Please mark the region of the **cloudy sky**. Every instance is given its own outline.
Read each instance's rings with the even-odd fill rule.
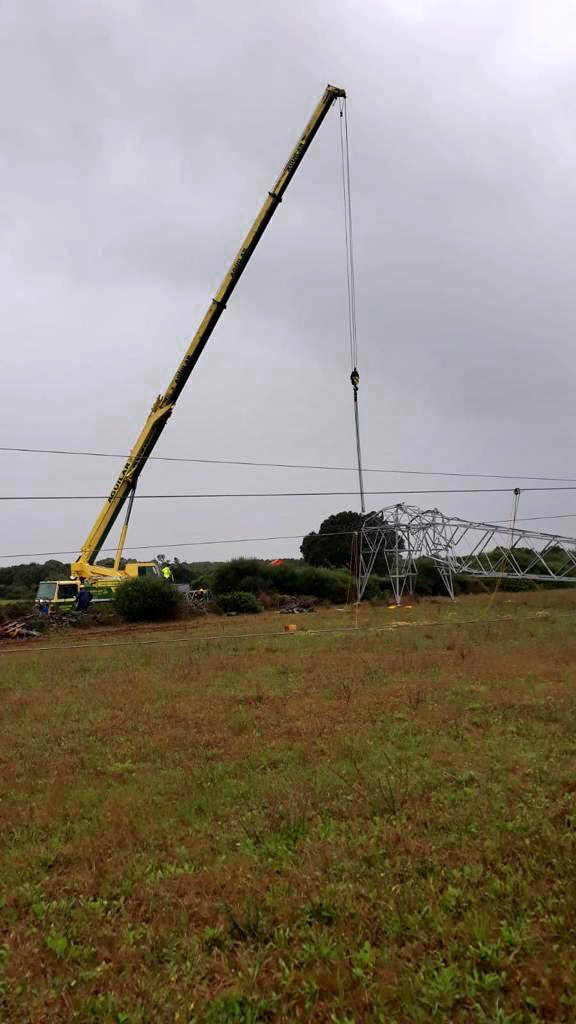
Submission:
[[[510,516],[511,493],[408,495],[411,488],[510,487],[515,481],[400,475],[389,470],[505,474],[524,476],[575,477],[573,413],[575,373],[576,12],[570,0],[292,0],[267,6],[254,0],[73,2],[5,0],[0,6],[2,95],[2,352],[0,446],[128,452],[156,395],[163,391],[239,243],[328,81],[348,89],[364,459],[366,466],[389,472],[367,474],[367,490],[401,492],[367,498],[372,509],[402,500],[479,520]],[[354,446],[348,348],[338,122],[334,109],[305,159],[165,430],[156,454],[175,457],[354,466]],[[141,501],[134,506],[130,543],[192,559],[297,553],[298,540],[186,547],[197,541],[303,534],[333,511],[359,506],[355,496]],[[142,474],[141,493],[355,490],[354,473],[155,462]],[[1,502],[1,556],[66,551],[80,547],[101,502]],[[0,452],[0,495],[108,494],[122,460]],[[576,491],[524,493],[520,517],[576,514]],[[574,534],[576,517],[533,524]]]

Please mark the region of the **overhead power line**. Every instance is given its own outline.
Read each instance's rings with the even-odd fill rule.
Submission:
[[[234,544],[273,542],[287,540],[301,540],[306,534],[306,530],[296,534],[240,538],[234,538],[199,540],[177,543],[161,543],[141,545],[129,545],[128,549],[132,551],[153,550],[159,552],[163,550]],[[12,558],[47,558],[59,555],[76,555],[80,548],[80,544],[75,549],[26,553],[13,553],[0,555],[0,560]],[[576,511],[575,513],[523,517],[517,518],[515,523],[534,521],[544,521],[571,518],[576,518]],[[321,537],[350,536],[358,531],[347,530],[343,531],[326,532],[316,535]],[[100,552],[116,552],[117,547],[103,547]],[[502,520],[490,520],[495,524],[506,524],[510,522],[509,518]]]
[[[218,539],[165,544],[128,545],[129,551],[144,550],[152,550],[159,551],[163,549],[199,546],[208,546],[230,544],[252,543],[285,540],[301,540],[305,535],[305,531],[297,534],[261,537]],[[0,555],[0,559],[24,557],[48,557],[58,555],[76,555],[80,547],[73,550]],[[357,531],[337,531],[323,534],[319,536],[347,536]],[[116,552],[116,547],[101,548],[101,552]]]
[[[332,496],[343,497],[356,495],[355,491],[305,491],[301,492],[236,492],[210,493],[136,494],[134,500],[215,499],[258,498],[279,498]],[[510,493],[512,489],[508,487],[499,488],[466,488],[391,490],[375,490],[365,492],[371,496],[380,496],[452,494],[503,493]],[[0,501],[62,501],[107,500],[110,495],[0,495]],[[522,488],[523,493],[530,492],[576,491],[576,484],[569,486],[531,486]]]
[[[148,461],[155,461],[214,465],[323,471],[352,472],[357,474],[357,467],[314,464],[271,462],[252,460],[232,460],[174,456],[150,456]],[[437,470],[422,470],[387,468],[363,468],[363,472],[393,475],[437,476],[473,479],[498,479],[516,481],[526,480],[546,482],[576,483],[576,478],[557,477],[523,474],[477,473]],[[129,455],[118,453],[38,448],[0,446],[0,452],[54,455],[78,457],[127,459]]]
[[[561,514],[543,515],[524,517],[516,518],[515,522],[522,522],[563,519],[568,518],[576,518],[576,512]],[[506,523],[510,521],[507,519],[505,520],[497,520],[496,523]]]

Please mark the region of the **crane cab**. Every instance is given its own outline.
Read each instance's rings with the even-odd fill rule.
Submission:
[[[64,581],[43,581],[38,584],[36,596],[36,603],[39,607],[57,605],[62,608],[69,607],[73,607],[75,601],[77,597],[80,586],[80,582],[76,580],[68,580]]]
[[[130,562],[125,565],[123,579],[128,578],[140,578],[150,576],[156,576],[160,575],[158,565],[154,562]]]

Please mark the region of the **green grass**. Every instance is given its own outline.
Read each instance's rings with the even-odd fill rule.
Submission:
[[[295,636],[201,642],[202,635],[280,630],[286,616],[198,622],[187,632],[170,626],[166,635],[191,638],[186,644],[138,646],[138,640],[159,635],[136,630],[125,647],[21,653],[0,656],[0,690],[3,724],[0,736],[0,829],[2,848],[0,903],[0,1020],[9,1024],[66,1024],[73,1021],[123,1024],[251,1024],[274,1021],[387,1024],[431,1021],[524,1024],[576,1021],[576,885],[576,665],[575,594],[555,593],[419,604],[413,610],[361,609],[359,625],[417,624],[358,634],[306,635],[306,629],[350,625],[349,613],[328,611],[300,618]]]

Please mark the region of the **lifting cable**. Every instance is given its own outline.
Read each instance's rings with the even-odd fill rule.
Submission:
[[[358,352],[356,310],[356,299],[352,217],[350,182],[349,145],[346,99],[341,97],[339,114],[343,196],[346,255],[346,266],[348,309],[348,324],[350,359],[350,380],[353,388],[354,408],[355,438],[361,508],[362,513],[366,513],[363,475],[358,401],[359,376],[358,367]]]
[[[518,516],[519,501],[521,494],[521,490],[519,487],[515,487],[513,493],[513,506],[511,522],[510,524],[511,528],[511,538],[510,547],[513,547],[514,541],[514,533]]]
[[[514,544],[514,535],[518,519],[518,513],[521,490],[518,486],[513,489],[512,514],[509,523],[511,532],[509,550],[512,551]],[[503,576],[497,576],[496,579],[494,589],[491,595],[488,603],[483,613],[478,617],[481,619],[488,615],[500,590],[502,582]],[[502,566],[503,573],[506,567],[505,562],[505,555],[502,553],[500,563]],[[498,569],[498,562],[494,567]]]

